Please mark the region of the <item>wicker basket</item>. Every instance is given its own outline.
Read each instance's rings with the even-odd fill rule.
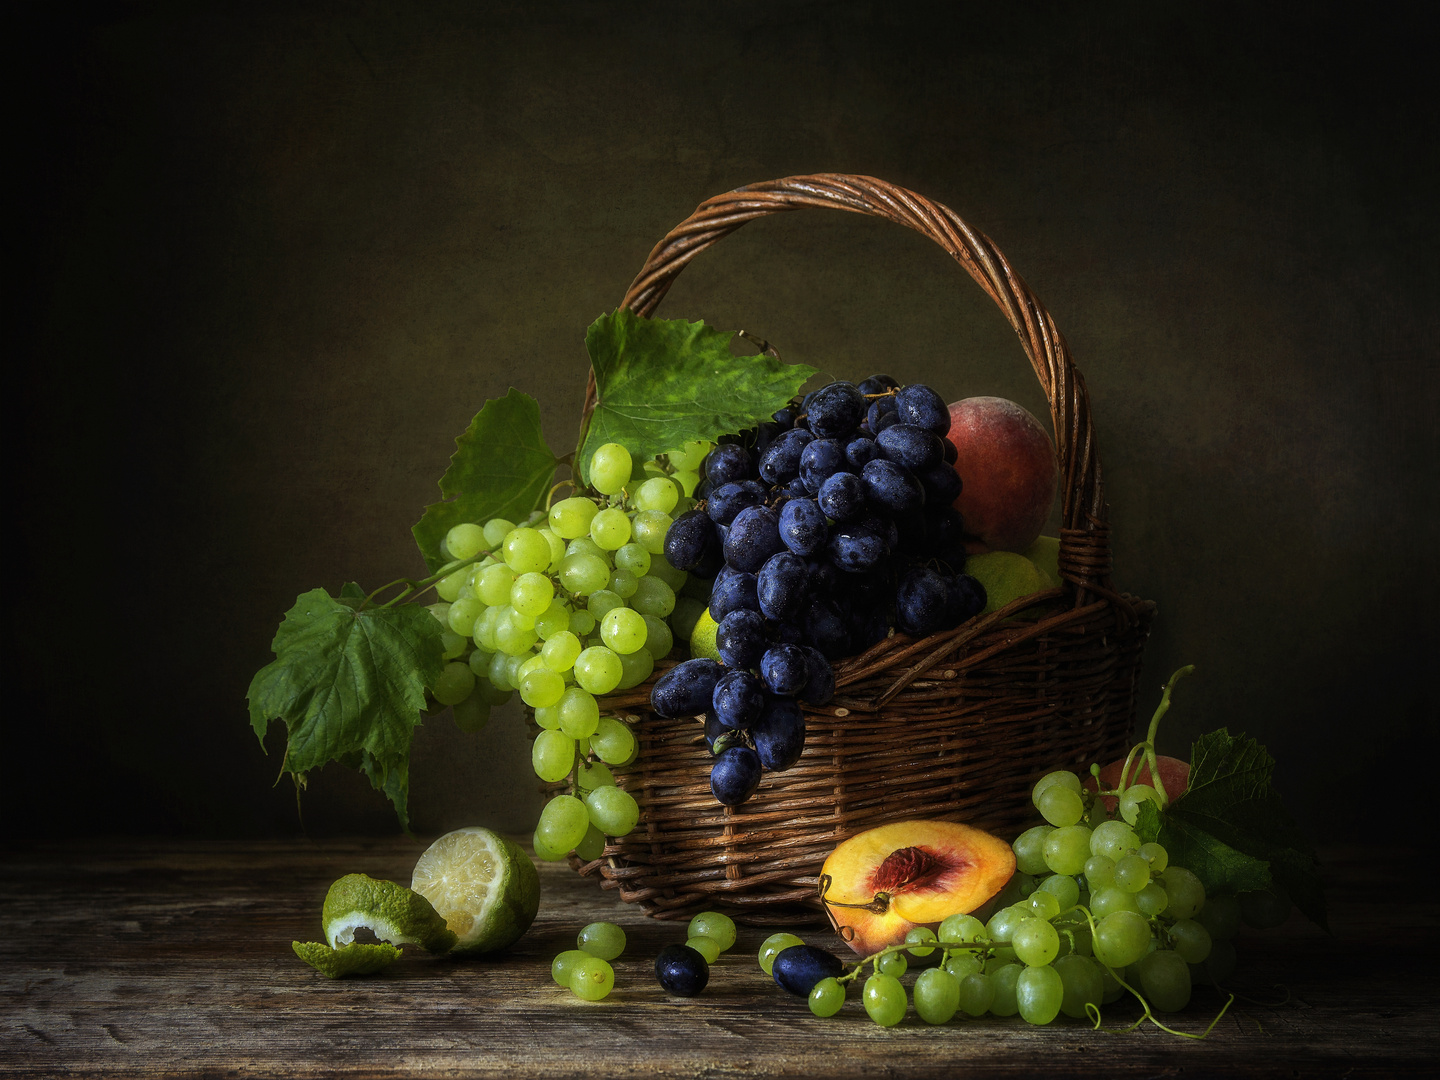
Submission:
[[[783,773],[767,773],[755,795],[738,808],[718,805],[709,791],[710,756],[697,721],[663,719],[648,710],[651,682],[604,699],[602,709],[630,720],[640,745],[637,761],[616,778],[640,803],[640,823],[632,833],[609,844],[599,860],[574,866],[658,918],[683,919],[711,907],[758,926],[824,919],[815,890],[820,866],[839,841],[879,823],[910,818],[951,818],[1012,835],[1032,817],[1027,782],[1049,769],[1106,760],[1122,751],[1133,720],[1139,659],[1155,607],[1113,590],[1105,504],[1085,385],[1049,315],[993,244],[947,208],[872,177],[815,174],[750,185],[708,200],[655,247],[624,298],[624,306],[648,317],[691,258],[754,218],[802,208],[831,208],[877,216],[911,228],[940,244],[976,280],[1011,322],[1048,398],[1059,457],[1063,507],[1059,565],[1065,588],[1042,595],[1052,601],[1042,618],[1012,617],[1037,603],[1032,597],[920,641],[895,633],[863,654],[836,664],[837,693],[830,705],[805,709],[808,739],[800,763]],[[593,376],[586,397],[586,417],[594,406]]]

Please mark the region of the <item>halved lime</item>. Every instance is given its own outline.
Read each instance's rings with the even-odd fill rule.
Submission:
[[[540,891],[538,872],[528,855],[514,842],[483,827],[469,827],[449,832],[435,841],[419,858],[412,877],[412,889],[429,901],[459,939],[453,951],[462,955],[480,955],[497,951],[514,943],[528,930],[538,911]]]

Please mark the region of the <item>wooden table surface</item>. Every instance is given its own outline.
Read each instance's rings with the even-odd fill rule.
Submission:
[[[1241,995],[1206,1041],[1182,1039],[1147,1026],[1126,1034],[1065,1020],[1037,1029],[1018,1018],[958,1020],[933,1029],[911,1014],[897,1029],[881,1029],[867,1020],[854,995],[839,1016],[821,1021],[761,973],[754,957],[765,931],[742,928],[736,947],[713,965],[709,986],[697,999],[669,998],[654,981],[652,959],[662,946],[683,939],[683,926],[653,921],[562,865],[541,864],[543,906],[531,933],[500,959],[461,962],[410,951],[381,977],[328,981],[293,956],[290,941],[319,939],[320,902],[334,877],[357,871],[405,882],[424,841],[400,838],[335,841],[208,842],[118,839],[10,847],[0,859],[0,1075],[53,1075],[665,1077],[1038,1075],[1151,1076],[1227,1074],[1294,1077],[1440,1074],[1436,902],[1416,853],[1326,852],[1333,937],[1296,917],[1279,930],[1242,936],[1234,990]],[[548,965],[585,923],[602,919],[621,923],[630,937],[609,999],[589,1004],[552,984]],[[1202,1031],[1222,1003],[1213,990],[1198,988],[1189,1008],[1169,1022],[1184,1031]],[[1106,1028],[1120,1029],[1139,1014],[1129,1005],[1108,1006]],[[835,946],[832,934],[811,930],[806,939]]]

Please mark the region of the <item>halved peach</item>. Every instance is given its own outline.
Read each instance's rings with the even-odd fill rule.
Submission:
[[[1001,890],[1015,872],[1015,856],[1009,843],[979,829],[945,820],[909,820],[876,827],[843,841],[827,858],[821,873],[821,897],[834,928],[859,955],[867,956],[887,946],[902,942],[909,931],[922,924],[934,928],[949,915],[974,911]]]

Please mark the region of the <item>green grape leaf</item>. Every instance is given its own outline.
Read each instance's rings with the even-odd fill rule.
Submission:
[[[445,563],[440,544],[451,527],[465,522],[482,523],[496,516],[520,523],[542,503],[552,484],[558,461],[542,437],[538,402],[530,396],[511,388],[505,397],[488,400],[464,433],[456,439],[457,449],[439,484],[444,500],[428,505],[412,532],[430,571],[435,572]]]
[[[1171,862],[1191,870],[1200,878],[1208,892],[1241,892],[1281,885],[1304,914],[1322,927],[1326,925],[1325,905],[1314,851],[1271,787],[1274,761],[1262,745],[1246,735],[1232,736],[1225,728],[1202,735],[1192,746],[1191,767],[1187,790],[1161,813],[1149,804],[1142,804],[1135,828],[1143,840],[1155,839],[1166,848]]]
[[[426,694],[444,667],[441,625],[426,608],[417,605],[359,609],[317,588],[300,596],[281,624],[271,645],[276,658],[253,677],[248,693],[251,724],[262,743],[272,720],[281,719],[288,729],[284,768],[303,786],[307,773],[332,761],[363,769],[374,787],[391,799],[403,828],[408,829],[408,763],[413,730],[420,722]]]
[[[611,441],[625,445],[634,459],[643,462],[690,441],[713,441],[719,435],[737,432],[766,420],[789,401],[816,370],[804,365],[783,363],[766,355],[736,356],[729,350],[734,333],[718,331],[700,322],[645,319],[624,308],[598,318],[587,330],[586,343],[596,381],[597,401],[577,457],[581,478],[588,483],[588,465],[596,448]]]

